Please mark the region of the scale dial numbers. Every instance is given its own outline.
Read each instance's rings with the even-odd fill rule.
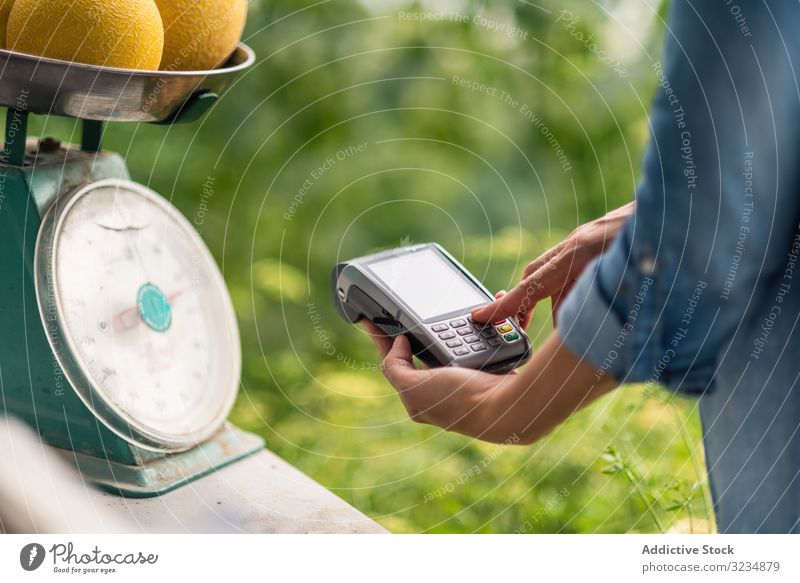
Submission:
[[[64,372],[81,399],[109,429],[138,446],[159,451],[178,451],[190,448],[211,436],[224,422],[236,396],[241,366],[239,336],[231,303],[216,263],[188,221],[173,207],[153,191],[129,181],[107,180],[92,184],[56,201],[45,217],[36,246],[37,294],[49,341]]]

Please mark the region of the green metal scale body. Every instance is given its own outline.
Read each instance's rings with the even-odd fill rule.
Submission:
[[[263,448],[262,439],[237,429],[226,421],[238,389],[241,360],[238,331],[225,284],[209,252],[187,220],[160,195],[132,181],[121,155],[100,150],[101,121],[85,120],[82,145],[65,147],[53,139],[27,139],[27,111],[8,109],[5,145],[0,163],[0,347],[0,410],[21,418],[77,465],[86,479],[107,490],[138,498],[165,493]],[[200,116],[217,96],[206,92],[196,92],[178,105],[168,123]],[[114,118],[111,111],[98,118]]]

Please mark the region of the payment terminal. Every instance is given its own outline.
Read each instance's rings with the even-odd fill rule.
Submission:
[[[403,334],[409,338],[414,355],[430,367],[456,366],[500,373],[512,370],[530,358],[531,346],[528,337],[513,319],[490,323],[473,322],[470,311],[495,299],[488,290],[439,244],[429,243],[393,249],[347,261],[336,265],[332,273],[332,293],[337,310],[344,319],[353,324],[365,317],[391,337]]]

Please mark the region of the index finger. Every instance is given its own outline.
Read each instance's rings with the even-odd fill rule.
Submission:
[[[544,287],[533,275],[524,280],[514,288],[503,296],[491,303],[473,310],[472,317],[479,322],[495,322],[510,317],[523,316],[533,308],[537,302],[547,296],[542,291]]]

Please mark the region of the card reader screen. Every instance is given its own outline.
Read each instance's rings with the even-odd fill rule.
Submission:
[[[453,312],[463,310],[486,303],[490,300],[483,292],[474,286],[448,261],[433,249],[425,249],[421,251],[401,255],[369,264],[370,269],[422,319],[426,321]]]

